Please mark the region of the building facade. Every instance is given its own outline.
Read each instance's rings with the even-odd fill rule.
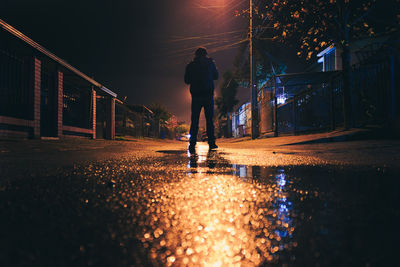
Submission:
[[[5,22],[0,19],[0,136],[5,137],[32,138],[57,138],[69,136],[80,136],[80,137],[113,139],[115,135],[115,102],[116,94],[67,63]]]

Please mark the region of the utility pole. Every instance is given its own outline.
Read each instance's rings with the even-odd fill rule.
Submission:
[[[256,82],[254,62],[253,55],[253,0],[250,0],[250,25],[249,29],[250,33],[249,38],[250,63],[250,95],[251,117],[251,135],[252,139],[253,139],[257,138],[259,134],[258,127],[258,114],[257,91],[257,86]]]

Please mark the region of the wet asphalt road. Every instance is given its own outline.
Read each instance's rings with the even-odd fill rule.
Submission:
[[[204,144],[199,144],[196,155],[190,155],[183,149],[159,150],[153,154],[139,156],[135,153],[58,169],[52,172],[19,176],[15,178],[3,176],[0,182],[0,266],[276,266],[398,266],[399,235],[398,230],[400,211],[398,206],[400,182],[398,172],[365,167],[360,168],[327,166],[322,165],[273,167],[250,165],[243,165],[243,155],[229,155],[220,151],[210,152]],[[241,158],[239,166],[235,160],[236,156]]]

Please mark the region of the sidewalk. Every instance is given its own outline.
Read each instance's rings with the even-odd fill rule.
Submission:
[[[385,168],[400,169],[400,139],[387,138],[383,138],[375,131],[363,129],[354,129],[346,131],[337,131],[326,133],[322,133],[293,136],[283,136],[251,140],[250,136],[238,139],[222,139],[217,143],[226,154],[229,160],[232,154],[241,154],[239,163],[248,165],[273,166],[296,165],[329,165],[352,166],[372,166],[380,169]]]
[[[377,169],[393,169],[400,170],[400,140],[376,138],[376,133],[361,129],[354,129],[349,131],[340,131],[294,136],[287,136],[275,137],[252,140],[248,137],[237,139],[232,138],[226,139],[217,139],[219,153],[234,164],[265,166],[333,165],[338,166],[371,166]],[[123,157],[127,156],[140,158],[150,156],[166,156],[156,152],[161,150],[182,151],[187,149],[187,143],[173,140],[133,139],[126,141],[93,140],[83,139],[62,139],[60,140],[0,140],[0,176],[11,173],[15,170],[26,173],[39,171],[45,173],[50,173],[53,168],[70,167],[76,164],[89,164],[96,161]]]

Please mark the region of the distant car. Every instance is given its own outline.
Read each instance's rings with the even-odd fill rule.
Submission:
[[[184,134],[182,134],[178,136],[178,140],[183,141],[189,141],[190,137],[190,134],[186,133]]]

